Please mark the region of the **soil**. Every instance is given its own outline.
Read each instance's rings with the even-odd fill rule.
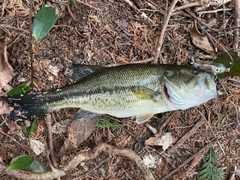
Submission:
[[[72,82],[65,75],[66,70],[74,64],[83,64],[105,66],[112,66],[131,63],[154,63],[153,59],[159,46],[158,41],[164,23],[164,19],[171,5],[170,1],[160,0],[152,0],[146,1],[132,0],[136,8],[144,12],[151,21],[141,17],[139,12],[124,1],[110,1],[106,0],[96,1],[76,1],[76,5],[69,4],[68,1],[44,1],[34,0],[32,9],[29,1],[21,0],[8,0],[0,3],[2,14],[0,30],[0,41],[7,45],[8,56],[9,62],[14,70],[15,76],[9,84],[13,87],[30,82],[33,76],[33,91],[48,91],[66,86]],[[50,121],[52,125],[67,124],[63,131],[57,130],[52,132],[52,142],[57,167],[64,167],[77,153],[89,151],[101,143],[106,143],[120,148],[133,150],[142,158],[147,155],[152,154],[162,161],[150,169],[155,179],[162,179],[170,174],[167,179],[197,179],[200,167],[203,163],[202,157],[208,153],[208,147],[203,153],[195,154],[209,144],[212,145],[219,156],[217,167],[222,168],[226,179],[231,177],[235,167],[240,167],[240,121],[239,117],[240,109],[239,99],[240,95],[240,77],[228,77],[221,79],[217,79],[217,88],[222,95],[200,106],[183,111],[169,112],[156,115],[148,122],[162,134],[171,133],[175,141],[172,146],[164,152],[162,146],[150,146],[144,144],[145,140],[155,135],[145,124],[138,125],[131,119],[116,119],[120,122],[125,122],[125,126],[113,132],[110,128],[94,129],[80,142],[69,143],[71,134],[71,128],[66,129],[70,126],[76,109],[62,109],[51,113]],[[232,49],[233,43],[233,29],[223,30],[234,27],[233,8],[230,2],[224,6],[233,10],[227,11],[215,11],[223,7],[211,6],[207,7],[201,6],[200,12],[207,11],[200,16],[197,7],[185,8],[176,12],[171,18],[165,31],[164,42],[161,49],[160,57],[157,63],[178,64],[188,64],[190,56],[199,50],[198,56],[203,60],[212,61],[221,51],[217,53],[204,51],[195,46],[192,41],[189,33],[197,19],[203,22],[215,22],[210,29],[201,24],[199,26],[206,29],[214,40],[215,44],[219,44],[226,49]],[[60,179],[144,179],[143,173],[135,163],[126,157],[104,152],[92,159],[82,162]],[[29,145],[29,139],[22,129],[24,122],[14,122],[10,120],[8,115],[0,115],[1,129],[0,138],[0,162],[8,166],[12,158],[24,154],[32,155]],[[58,8],[60,15],[55,25],[44,39],[37,43],[30,34],[31,29],[30,14],[33,18],[38,9],[45,4],[50,4]],[[32,139],[41,141],[49,149],[49,135],[45,117],[36,119],[37,127]],[[34,157],[50,171],[50,166],[46,152]],[[196,129],[192,135],[188,134],[199,120],[204,120],[203,125]],[[1,179],[15,179],[11,176],[2,173]],[[170,150],[184,136],[186,137],[178,147]],[[104,116],[105,119],[116,120],[114,117]],[[169,174],[181,165],[183,166],[174,173]],[[98,120],[88,126],[94,127]],[[186,160],[196,154],[190,162]],[[176,7],[180,7],[182,3],[177,3]],[[33,59],[31,66],[31,50]],[[240,179],[236,174],[234,179]]]

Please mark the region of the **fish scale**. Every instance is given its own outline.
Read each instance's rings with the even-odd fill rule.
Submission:
[[[100,114],[108,114],[120,118],[136,116],[136,122],[140,124],[151,118],[154,114],[169,111],[180,109],[184,109],[201,104],[212,98],[216,97],[216,85],[214,81],[214,75],[188,66],[166,65],[142,64],[132,64],[106,68],[100,67],[83,65],[74,70],[72,76],[78,78],[76,83],[66,87],[46,93],[28,94],[16,97],[11,97],[7,98],[8,102],[12,105],[14,109],[11,113],[11,118],[15,120],[18,119],[28,119],[35,116],[40,116],[57,109],[66,108],[81,108],[75,116],[76,119],[85,120],[95,117]]]

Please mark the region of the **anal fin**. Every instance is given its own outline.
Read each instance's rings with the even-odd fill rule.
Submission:
[[[147,113],[145,114],[137,115],[136,118],[136,122],[137,124],[141,124],[149,120],[154,114],[152,113]]]
[[[95,118],[96,117],[100,115],[98,114],[97,114],[87,111],[81,109],[74,115],[74,119],[76,120],[83,121]]]

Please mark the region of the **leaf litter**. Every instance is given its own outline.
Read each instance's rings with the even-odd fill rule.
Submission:
[[[152,57],[157,47],[157,41],[159,33],[159,26],[153,26],[138,16],[138,12],[134,11],[125,3],[114,1],[110,3],[105,1],[86,1],[85,5],[77,1],[77,6],[69,7],[79,21],[74,22],[68,13],[67,8],[61,9],[63,16],[58,20],[57,24],[43,40],[33,47],[34,63],[34,76],[35,90],[44,91],[63,87],[70,82],[63,73],[67,67],[71,67],[74,63],[106,66],[134,62],[141,62]],[[214,132],[225,151],[225,155],[216,144],[220,158],[220,165],[227,165],[226,174],[230,174],[232,165],[240,166],[238,159],[240,155],[238,139],[239,129],[236,123],[236,113],[235,109],[239,110],[239,87],[233,85],[238,85],[239,77],[220,79],[221,84],[217,88],[221,90],[225,89],[228,93],[213,100],[198,108],[207,118],[213,129],[212,133],[205,124],[175,152],[166,156],[161,156],[162,162],[152,171],[156,179],[162,179],[165,175],[170,173],[190,156],[194,154],[212,139]],[[85,134],[75,138],[83,129],[63,131],[53,135],[53,144],[55,153],[58,154],[65,143],[71,144],[72,150],[64,149],[62,158],[60,158],[61,166],[68,164],[70,159],[78,152],[88,152],[94,147],[103,142],[127,149],[132,149],[137,140],[145,133],[152,135],[144,125],[137,125],[129,119],[124,119],[127,125],[116,134],[107,129],[91,132],[92,123],[87,128],[90,135]],[[128,176],[133,179],[142,179],[143,177],[134,163],[120,156],[101,153],[97,158],[83,162],[84,166],[80,165],[62,179],[71,179],[75,178],[88,179],[92,177],[96,179],[104,178],[109,179],[123,179]],[[161,54],[167,63],[187,64],[190,53],[199,46],[192,44],[188,33],[195,22],[186,18],[183,11],[177,11],[181,17],[172,16],[169,23]],[[23,83],[29,83],[29,64],[27,60],[28,44],[28,37],[24,34],[15,41],[14,36],[18,32],[13,29],[4,30],[0,29],[1,37],[8,37],[4,40],[8,45],[12,43],[9,58],[13,64],[16,76],[10,84],[15,88],[19,83],[18,79],[23,79]],[[199,114],[193,109],[182,111],[161,129],[174,135],[176,141],[186,134],[199,119]],[[162,26],[166,10],[161,6],[170,2],[166,1],[152,1],[147,4],[138,0],[133,2],[156,23]],[[215,17],[217,22],[214,28],[219,30],[218,34],[210,30],[211,34],[219,39],[224,46],[229,48],[232,40],[231,29],[227,35],[221,32],[221,25],[223,17],[226,19],[226,28],[233,28],[227,22],[232,22],[232,15],[227,10],[224,17],[222,12],[218,12],[216,17],[213,13],[200,17],[203,21],[207,17]],[[4,136],[0,139],[8,146],[2,146],[0,155],[5,163],[10,159],[26,152]],[[11,18],[4,20],[4,23],[10,24],[17,28],[19,23],[24,30],[28,30],[28,19],[18,13],[14,13],[14,7],[5,12],[10,12]],[[38,120],[38,128],[33,138],[46,143],[46,126],[43,120]],[[59,122],[66,119],[72,119],[75,110],[60,110],[54,113],[54,121]],[[138,156],[143,157],[152,151],[162,154],[162,148],[158,146],[145,146]],[[152,122],[158,130],[162,121],[167,117],[169,113],[164,113],[153,118]],[[21,128],[10,135],[23,145],[28,146],[27,141],[19,136]],[[180,175],[184,176],[187,164],[179,171],[169,179],[177,179]],[[47,162],[44,154],[39,155],[40,162]],[[217,122],[228,115],[224,125]],[[35,1],[36,7],[41,7],[44,3]],[[27,1],[22,7],[28,10],[29,5]],[[213,9],[217,7],[203,7],[205,11]],[[3,124],[2,129],[7,133],[9,129]],[[198,170],[194,167],[190,174],[194,174]],[[194,13],[197,10],[193,7],[189,9]],[[45,60],[47,61],[46,66],[42,67]],[[202,50],[200,54],[207,54]],[[180,1],[179,6],[184,5]],[[75,125],[79,128],[83,125]],[[95,7],[103,10],[98,11]],[[226,3],[227,8],[231,7]],[[16,122],[21,126],[21,122]],[[78,144],[78,140],[83,142]],[[104,174],[100,169],[104,170]]]

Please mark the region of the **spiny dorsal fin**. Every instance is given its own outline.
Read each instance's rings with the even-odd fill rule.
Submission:
[[[77,64],[74,65],[70,68],[67,69],[65,73],[67,77],[76,82],[89,75],[100,70],[104,69],[105,67],[89,65],[75,65]]]

